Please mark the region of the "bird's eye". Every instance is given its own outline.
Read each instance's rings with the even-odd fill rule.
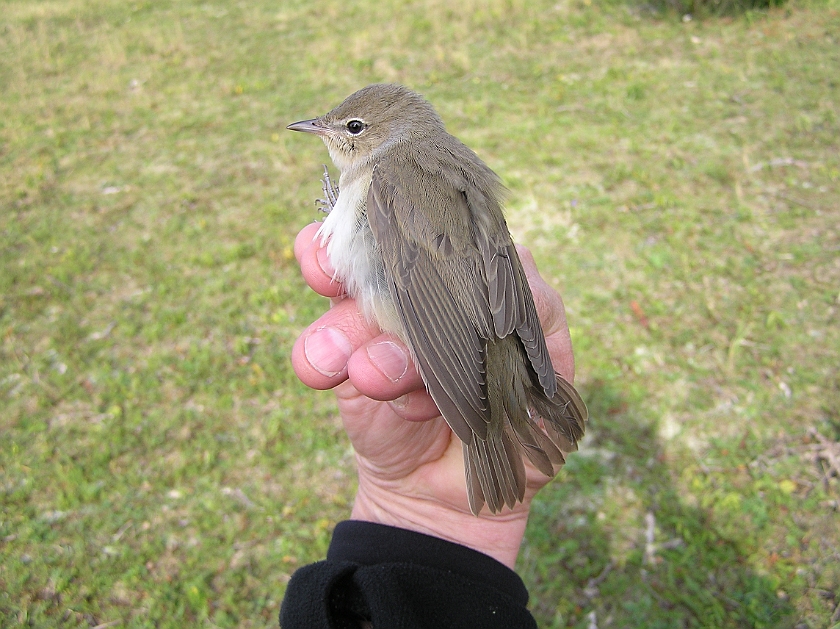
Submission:
[[[357,135],[361,133],[365,129],[366,125],[362,121],[353,119],[346,123],[346,127],[349,133],[353,135]]]

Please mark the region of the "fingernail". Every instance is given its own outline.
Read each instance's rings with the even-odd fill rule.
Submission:
[[[316,256],[319,264],[325,274],[332,278],[335,276],[335,269],[331,263],[325,247],[317,249]]]
[[[408,407],[409,401],[408,395],[405,394],[401,396],[391,401],[390,400],[390,405],[398,411],[404,411]]]
[[[344,370],[352,353],[352,346],[346,336],[337,329],[330,327],[326,327],[318,329],[304,340],[304,350],[306,358],[315,370],[328,377],[336,376]]]
[[[368,356],[373,364],[390,380],[395,383],[399,381],[406,373],[408,368],[408,358],[403,350],[395,343],[391,341],[385,341],[369,346],[367,349]]]

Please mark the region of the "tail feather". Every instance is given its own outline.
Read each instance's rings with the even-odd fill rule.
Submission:
[[[516,489],[516,499],[521,502],[524,498],[526,481],[526,473],[523,460],[519,450],[514,440],[511,436],[511,431],[507,428],[502,434],[502,438],[509,461],[515,482],[514,486]],[[509,505],[509,507],[513,508],[515,501]]]
[[[494,470],[494,479],[498,484],[499,489],[498,493],[499,503],[502,502],[511,508],[516,502],[517,489],[515,485],[517,481],[510,466],[510,460],[507,454],[504,443],[488,443],[488,449],[491,459],[491,469]]]
[[[468,500],[470,509],[473,514],[477,515],[485,504],[484,495],[478,476],[477,467],[477,454],[474,450],[471,443],[462,442],[462,447],[464,462],[467,491]]]
[[[490,454],[490,449],[495,450],[496,445],[493,438],[482,440],[473,435],[473,446],[476,452],[475,458],[477,474],[483,498],[491,512],[496,513],[501,510],[503,502],[501,495],[501,488],[498,479],[498,475],[493,464],[493,458]]]
[[[557,374],[557,392],[549,399],[538,386],[527,390],[527,407],[509,408],[514,398],[508,397],[503,409],[497,409],[504,417],[499,430],[490,430],[484,440],[473,434],[471,442],[463,444],[468,498],[471,511],[476,515],[486,503],[491,513],[498,513],[505,504],[511,508],[524,498],[526,481],[523,453],[538,470],[547,476],[553,476],[565,462],[565,453],[577,450],[577,443],[583,436],[588,415],[586,406],[573,386]]]
[[[510,436],[509,428],[497,436],[493,435],[484,440],[474,436],[470,444],[463,444],[467,490],[471,511],[476,515],[486,503],[493,514],[500,511],[505,504],[510,508],[524,499],[526,483],[526,473],[518,441]]]

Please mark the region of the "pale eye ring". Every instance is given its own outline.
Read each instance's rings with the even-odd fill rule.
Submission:
[[[348,132],[353,135],[359,135],[366,127],[365,123],[359,120],[354,119],[346,122],[346,127]]]

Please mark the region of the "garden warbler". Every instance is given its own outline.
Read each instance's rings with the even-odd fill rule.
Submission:
[[[288,129],[316,134],[323,140],[340,174],[337,198],[327,177],[325,184],[330,211],[318,231],[336,275],[365,316],[384,331],[398,336],[410,349],[424,383],[452,431],[462,440],[468,501],[471,511],[477,515],[485,503],[493,514],[524,499],[527,478],[522,453],[545,475],[552,476],[583,435],[588,411],[574,387],[554,371],[527,280],[504,219],[500,200],[502,187],[497,176],[471,150],[447,132],[441,119],[425,98],[402,86],[376,83],[353,94],[325,116],[288,125]]]

